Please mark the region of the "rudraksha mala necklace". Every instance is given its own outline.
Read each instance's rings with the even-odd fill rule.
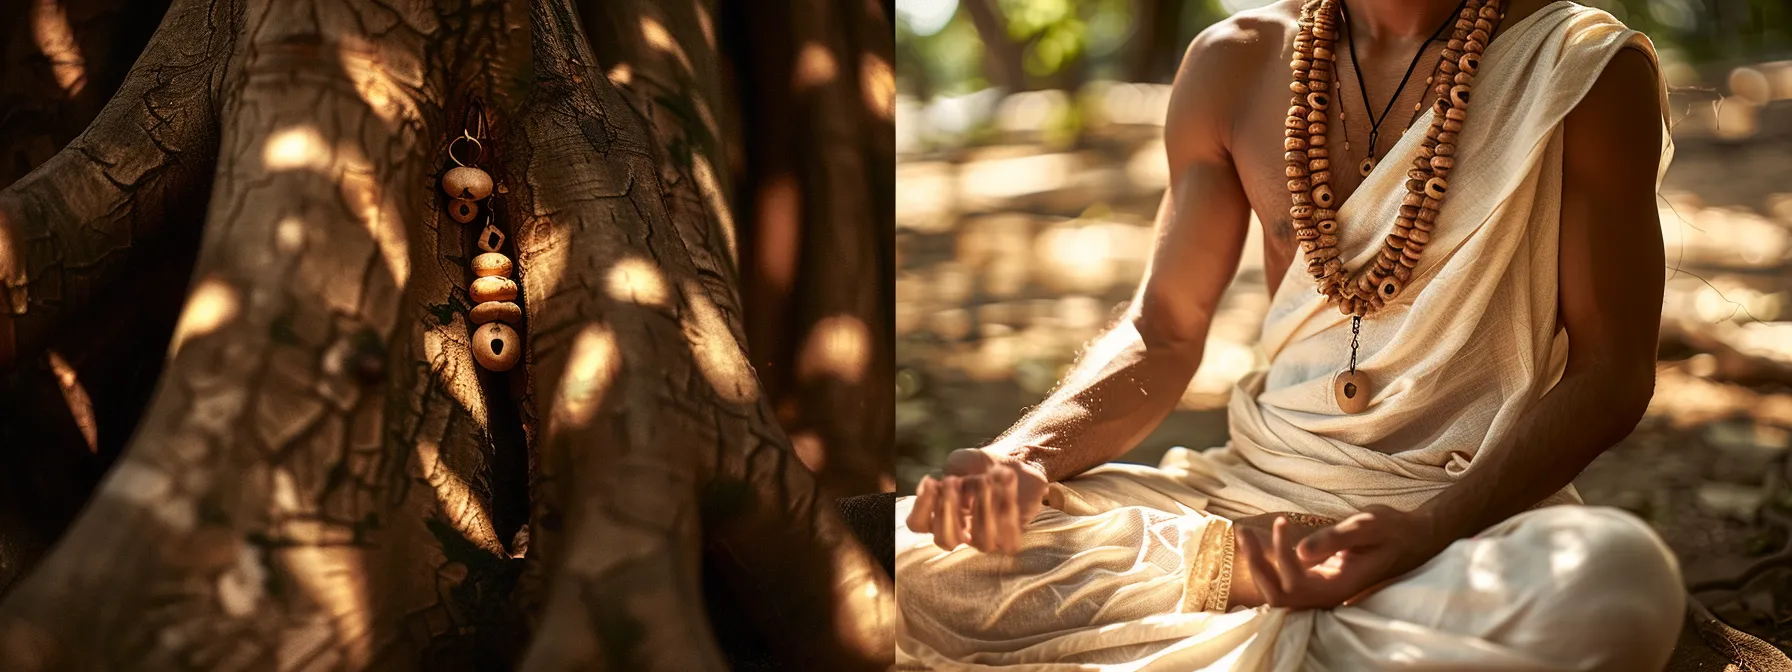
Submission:
[[[520,323],[523,312],[517,303],[518,285],[510,278],[513,268],[512,260],[500,252],[507,237],[495,224],[492,203],[487,203],[483,229],[477,234],[476,245],[482,251],[469,262],[474,278],[468,291],[474,306],[469,313],[469,319],[475,326],[471,338],[472,354],[481,367],[494,372],[508,371],[520,360],[522,352],[521,337],[513,326]],[[480,202],[491,196],[494,184],[490,174],[474,165],[484,158],[484,144],[480,141],[485,127],[483,110],[475,104],[468,114],[471,127],[449,142],[448,155],[458,166],[443,173],[441,186],[449,198],[448,215],[456,221],[464,224],[473,222],[480,214]],[[470,149],[474,156],[465,162],[457,154],[457,149]]]
[[[1454,166],[1458,134],[1466,121],[1474,75],[1480,64],[1480,58],[1503,15],[1499,0],[1466,0],[1458,11],[1454,30],[1431,77],[1434,117],[1408,177],[1395,228],[1372,263],[1354,271],[1344,268],[1338,247],[1337,198],[1332,191],[1327,132],[1341,5],[1340,0],[1308,0],[1302,9],[1294,45],[1292,98],[1285,126],[1286,175],[1292,200],[1290,213],[1295,235],[1319,291],[1352,320],[1350,365],[1334,377],[1334,394],[1341,410],[1352,414],[1365,410],[1374,390],[1366,375],[1355,369],[1361,319],[1400,295],[1429,240],[1448,186],[1447,175]]]

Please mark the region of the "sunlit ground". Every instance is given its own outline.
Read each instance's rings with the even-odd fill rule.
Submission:
[[[1160,137],[1165,86],[1105,83],[1073,95],[1054,91],[1003,97],[988,92],[926,105],[898,99],[898,480],[906,493],[951,450],[988,441],[1046,394],[1083,344],[1109,323],[1135,286],[1148,254],[1151,222],[1165,181]],[[1785,547],[1792,503],[1787,452],[1792,443],[1792,181],[1792,64],[1776,63],[1709,75],[1717,92],[1675,96],[1677,158],[1657,201],[1671,269],[1664,309],[1664,341],[1656,398],[1642,427],[1576,481],[1589,502],[1625,507],[1649,520],[1679,553],[1689,583],[1701,586],[1744,575],[1745,568]],[[1265,362],[1254,342],[1266,300],[1259,244],[1254,234],[1235,283],[1223,302],[1201,369],[1175,414],[1125,460],[1152,463],[1169,446],[1207,447],[1225,442],[1224,404],[1233,381]],[[1720,585],[1699,595],[1728,621],[1784,645],[1792,643],[1792,568],[1758,568],[1740,592]],[[1668,72],[1680,84],[1698,76],[1682,69]],[[1080,137],[1068,131],[1075,115],[1085,124]]]

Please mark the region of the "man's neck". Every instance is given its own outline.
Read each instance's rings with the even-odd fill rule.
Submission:
[[[1448,16],[1454,15],[1458,0],[1343,0],[1348,7],[1351,30],[1355,38],[1362,41],[1386,41],[1401,42],[1427,39]]]

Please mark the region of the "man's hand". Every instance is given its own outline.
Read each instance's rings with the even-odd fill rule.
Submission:
[[[1365,511],[1297,539],[1295,525],[1278,516],[1267,535],[1259,526],[1235,526],[1239,548],[1266,602],[1272,606],[1304,609],[1337,607],[1419,567],[1450,543],[1438,533],[1428,515],[1398,511],[1384,506],[1371,506]]]
[[[965,543],[981,551],[1012,554],[1018,551],[1021,528],[1041,510],[1047,479],[1037,467],[1007,456],[980,449],[960,449],[948,456],[944,478],[924,477],[918,488],[915,503],[906,525],[913,531],[933,534],[935,545],[950,551]]]

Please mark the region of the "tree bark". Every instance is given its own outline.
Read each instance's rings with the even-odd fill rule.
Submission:
[[[140,422],[128,404],[98,417],[99,434],[120,447],[56,461],[2,454],[51,483],[108,472],[84,510],[29,572],[11,582],[62,526],[29,491],[0,509],[0,658],[23,669],[341,668],[719,669],[728,664],[711,628],[717,617],[758,623],[784,660],[811,669],[870,669],[890,664],[892,581],[849,535],[831,507],[832,493],[870,490],[889,462],[851,439],[880,435],[876,393],[888,394],[888,358],[866,337],[855,382],[830,358],[796,395],[813,401],[817,386],[848,402],[829,437],[840,486],[819,484],[794,451],[743,347],[746,336],[736,262],[742,166],[757,165],[713,18],[738,10],[704,1],[588,3],[583,21],[570,0],[176,0],[133,70],[85,133],[0,194],[0,370],[58,350],[83,351],[82,325],[164,324],[141,337],[99,340],[142,344],[167,358]],[[451,165],[447,139],[484,128],[480,164],[499,186],[485,206],[517,263],[525,363],[503,375],[475,366],[470,354],[467,268],[478,227],[447,218],[437,181]],[[844,237],[801,243],[876,267],[891,197],[867,186],[889,181],[888,114],[836,92],[830,107],[851,122],[816,137],[846,161],[798,175],[800,189],[857,200],[851,208],[816,199],[813,230]],[[888,281],[800,305],[798,325],[844,315],[887,340]],[[702,570],[722,575],[747,613],[708,613]],[[856,86],[857,64],[881,58],[887,69],[890,45],[868,38],[845,78]],[[84,361],[142,361],[146,347]]]

